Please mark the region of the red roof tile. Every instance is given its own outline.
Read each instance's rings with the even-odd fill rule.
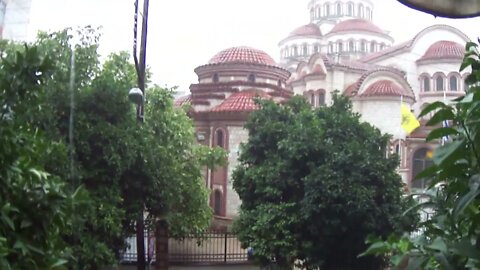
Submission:
[[[381,80],[372,84],[366,89],[362,92],[360,96],[366,96],[364,97],[373,96],[404,96],[413,97],[411,92],[404,89],[403,88],[392,81],[388,80]]]
[[[179,106],[183,106],[183,105],[192,101],[191,95],[185,95],[187,96],[183,96],[178,98],[174,101],[174,106],[181,107]]]
[[[370,22],[370,21],[362,19],[351,19],[339,23],[335,25],[329,33],[336,33],[350,31],[357,31],[370,32],[387,35],[386,34],[386,32],[381,29],[377,26]]]
[[[211,110],[213,112],[248,112],[253,111],[258,109],[258,107],[255,103],[254,98],[259,97],[269,97],[266,93],[260,91],[254,90],[245,90],[243,91],[234,93],[231,95],[223,102]]]
[[[230,63],[248,63],[266,65],[276,66],[277,65],[273,58],[263,51],[249,47],[243,46],[239,47],[234,47],[223,50],[218,53],[210,59],[209,64]]]
[[[319,26],[314,23],[309,23],[311,24],[304,25],[300,27],[297,28],[289,34],[289,37],[300,36],[316,36],[320,37],[322,34],[320,29]]]
[[[446,59],[463,59],[465,50],[461,44],[455,42],[443,40],[433,43],[427,50],[423,56],[416,61],[430,60],[441,59],[439,60]]]

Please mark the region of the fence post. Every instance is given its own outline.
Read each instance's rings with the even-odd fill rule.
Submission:
[[[227,262],[227,247],[228,233],[229,232],[225,231],[225,236],[224,251],[224,262]]]
[[[168,259],[169,255],[168,246],[169,235],[168,230],[168,224],[163,220],[158,220],[155,227],[156,245],[156,259],[155,270],[169,270],[169,263]]]

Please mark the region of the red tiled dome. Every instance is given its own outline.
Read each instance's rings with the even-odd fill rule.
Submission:
[[[334,26],[330,32],[331,33],[335,33],[351,31],[356,31],[371,32],[381,34],[386,34],[385,31],[384,31],[377,26],[370,22],[370,21],[362,19],[351,19],[339,23]]]
[[[463,59],[465,50],[463,45],[450,41],[443,40],[434,43],[430,46],[422,57],[417,61],[423,60],[446,59]]]
[[[217,106],[210,111],[215,112],[248,112],[253,111],[258,109],[258,107],[255,103],[254,98],[257,97],[269,97],[265,93],[254,90],[246,90],[244,91],[238,92],[231,94],[227,99]]]
[[[406,90],[392,81],[388,80],[381,80],[372,84],[366,89],[361,94],[361,96],[398,96],[413,97],[413,94]]]
[[[314,23],[309,23],[311,24],[304,25],[296,29],[289,34],[289,37],[300,36],[321,36],[322,34],[320,29],[319,26]]]
[[[266,65],[270,65],[275,66],[276,64],[272,57],[265,52],[260,50],[244,46],[239,47],[234,47],[223,50],[218,53],[210,59],[209,64],[230,63],[246,63]]]

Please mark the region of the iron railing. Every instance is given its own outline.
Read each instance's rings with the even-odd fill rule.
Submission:
[[[169,264],[172,265],[188,264],[192,265],[205,264],[241,264],[250,262],[248,257],[247,250],[242,248],[240,242],[233,233],[224,231],[217,231],[212,230],[198,234],[187,235],[184,239],[180,240],[170,238],[168,243],[169,247]],[[127,239],[129,246],[126,251],[122,253],[121,258],[122,263],[136,263],[137,258],[136,249],[136,240],[134,236]],[[145,232],[145,246],[147,262],[155,262],[155,250],[154,246],[155,240],[153,236],[149,232]]]

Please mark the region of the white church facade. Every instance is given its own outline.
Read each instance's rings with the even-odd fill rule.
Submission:
[[[176,104],[190,103],[190,115],[195,123],[198,142],[206,145],[224,147],[229,154],[228,166],[205,172],[206,185],[212,190],[211,204],[217,219],[228,221],[236,215],[240,200],[232,188],[231,175],[237,163],[239,144],[248,140],[248,133],[243,127],[249,113],[257,108],[252,99],[257,95],[268,97],[280,102],[294,95],[304,96],[314,107],[330,104],[332,93],[337,90],[351,98],[354,110],[361,114],[363,120],[392,135],[391,147],[401,158],[398,170],[407,189],[422,188],[426,184],[413,178],[416,174],[431,163],[427,153],[437,146],[438,142],[427,143],[425,139],[429,130],[425,125],[427,119],[419,119],[422,125],[410,134],[406,134],[401,127],[400,105],[402,101],[409,106],[414,114],[418,115],[423,108],[430,103],[455,98],[464,94],[468,86],[464,82],[468,72],[458,72],[463,57],[465,44],[470,39],[458,29],[445,25],[434,25],[420,31],[410,39],[396,44],[388,32],[373,24],[374,6],[371,0],[311,0],[308,5],[310,23],[296,29],[279,42],[280,58],[279,63],[262,50],[246,47],[229,48],[218,53],[205,65],[195,68],[199,81],[190,86],[190,95],[177,99]]]

